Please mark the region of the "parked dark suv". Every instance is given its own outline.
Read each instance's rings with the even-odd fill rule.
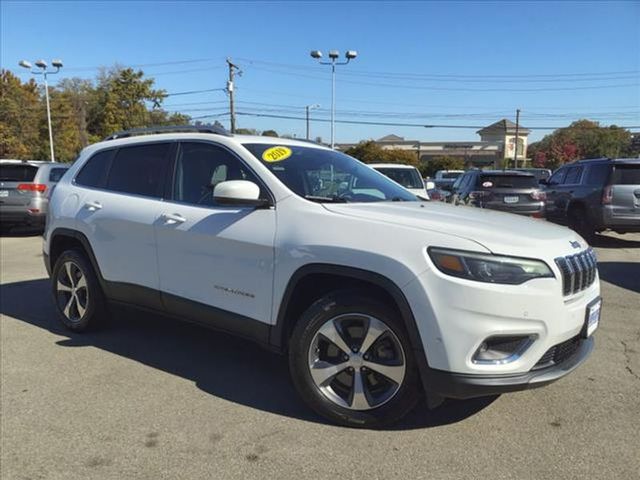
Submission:
[[[456,180],[453,186],[453,193],[451,197],[451,202],[457,205],[462,204],[536,217],[544,217],[545,195],[534,175],[518,171],[486,170],[471,170]]]
[[[597,159],[593,160],[582,160],[567,164],[556,170],[549,180],[546,188],[547,198],[547,219],[569,226],[585,237],[589,237],[595,232],[599,232],[609,229],[619,233],[640,232],[640,159]]]

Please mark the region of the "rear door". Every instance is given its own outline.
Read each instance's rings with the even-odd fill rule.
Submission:
[[[100,152],[89,160],[80,171],[75,180],[80,196],[76,218],[77,226],[89,240],[96,256],[103,277],[110,282],[110,296],[116,299],[153,307],[161,307],[157,263],[157,250],[154,225],[162,210],[162,199],[166,185],[171,158],[176,143],[151,143],[123,147],[116,150]],[[144,287],[144,290],[130,288],[134,286]]]
[[[640,220],[640,162],[636,163],[615,164],[611,179],[611,208],[613,216],[621,216],[638,215]]]
[[[28,164],[13,163],[9,164],[0,164],[0,212],[25,212],[32,200],[34,198],[44,193],[39,191],[44,187],[35,187],[33,182],[38,171],[38,167]]]

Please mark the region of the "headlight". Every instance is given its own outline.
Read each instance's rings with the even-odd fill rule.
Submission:
[[[535,278],[553,278],[554,276],[547,264],[541,261],[521,258],[437,248],[429,248],[428,252],[432,260],[438,269],[445,274],[471,280],[492,283],[518,285]]]

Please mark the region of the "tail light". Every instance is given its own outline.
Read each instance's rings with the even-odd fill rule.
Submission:
[[[473,200],[487,200],[492,196],[491,192],[481,191],[473,191],[469,193],[469,198]]]
[[[603,205],[607,205],[611,204],[613,195],[613,189],[611,185],[609,185],[604,188],[602,198],[602,203]]]
[[[23,183],[25,184],[20,184],[16,187],[18,191],[29,192],[41,192],[41,193],[45,192],[46,188],[47,188],[45,184],[27,183]]]
[[[540,201],[545,201],[547,197],[546,194],[546,192],[540,191],[535,191],[530,194],[530,195],[533,200]]]

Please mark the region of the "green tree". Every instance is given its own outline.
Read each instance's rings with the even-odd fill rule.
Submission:
[[[344,153],[358,159],[364,163],[392,163],[405,164],[418,166],[418,159],[416,153],[412,151],[399,149],[385,149],[372,140],[360,141],[357,145],[347,149]]]
[[[266,130],[261,133],[262,136],[275,137],[279,137],[278,133],[274,130]]]
[[[93,133],[101,137],[106,136],[116,131],[148,126],[152,123],[152,117],[149,107],[159,108],[166,95],[166,91],[153,89],[154,79],[144,78],[144,73],[130,68],[117,69],[101,74],[96,91],[96,97],[92,105],[93,109],[90,115],[90,128]]]
[[[463,170],[465,166],[464,159],[456,157],[444,156],[440,156],[429,160],[425,163],[421,164],[420,169],[424,176],[433,177],[438,170]]]
[[[25,83],[21,83],[20,79],[7,70],[0,70],[0,158],[7,158],[30,159],[38,158],[42,142],[39,129],[41,118],[46,118],[45,105],[41,102],[38,86],[33,79]]]
[[[235,133],[245,135],[257,135],[259,134],[257,130],[249,128],[236,128],[236,129]]]
[[[631,134],[628,130],[614,125],[608,126],[602,126],[597,122],[583,119],[572,123],[569,127],[558,129],[546,136],[540,141],[529,146],[529,156],[533,158],[534,164],[551,168],[555,168],[560,165],[577,159],[607,157],[613,158],[632,154]]]

